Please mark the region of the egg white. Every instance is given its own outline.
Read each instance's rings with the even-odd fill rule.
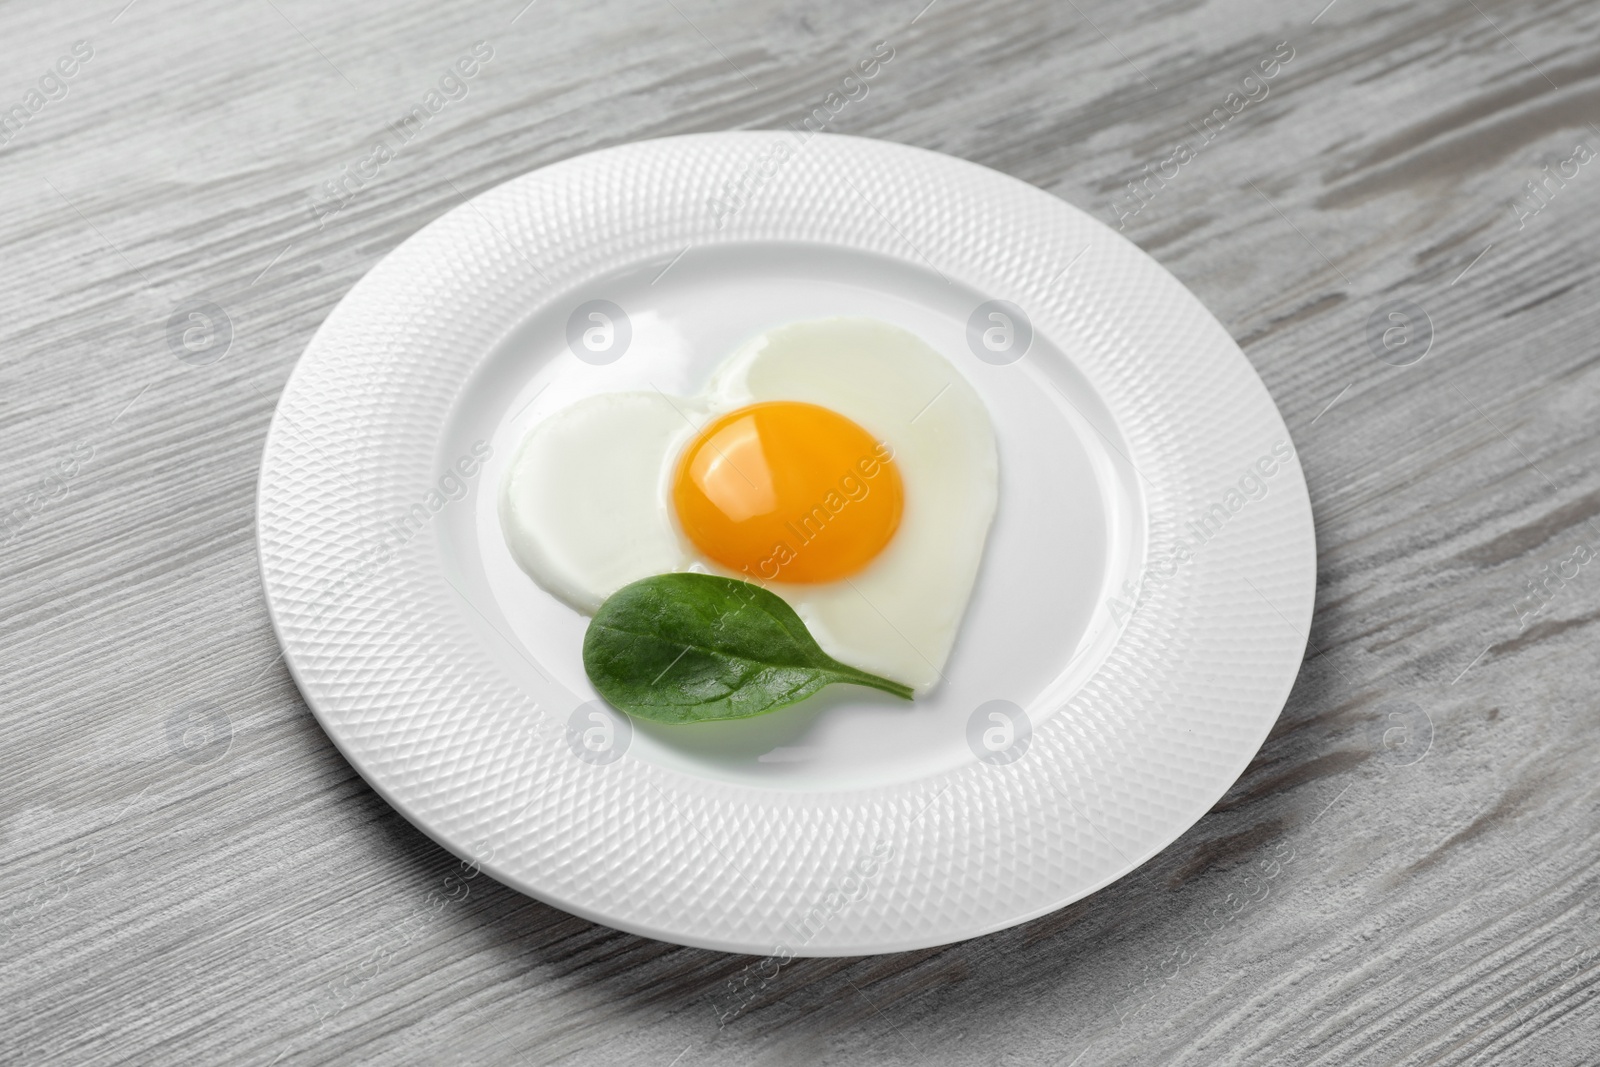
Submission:
[[[736,574],[704,558],[678,529],[670,499],[677,458],[699,427],[723,412],[761,401],[790,400],[819,404],[851,419],[891,448],[904,485],[904,509],[899,529],[884,551],[860,573],[833,583],[762,583],[793,606],[826,652],[842,661],[926,691],[939,682],[976,577],[998,496],[998,464],[993,428],[981,399],[951,363],[915,335],[878,319],[832,318],[784,325],[755,338],[728,358],[699,398],[676,398],[657,393],[613,393],[586,398],[542,421],[529,432],[510,466],[501,495],[501,519],[507,542],[518,562],[542,587],[580,612],[592,615],[606,598],[627,583],[650,575],[692,569],[756,580],[757,574]]]

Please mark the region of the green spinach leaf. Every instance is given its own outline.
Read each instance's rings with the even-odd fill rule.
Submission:
[[[845,665],[823,652],[793,609],[780,597],[752,583],[714,575],[686,572],[654,576],[629,584],[606,600],[590,623],[584,639],[583,660],[590,681],[608,702],[631,715],[664,723],[677,724],[751,717],[793,704],[836,682],[866,685],[911,700],[912,688]]]

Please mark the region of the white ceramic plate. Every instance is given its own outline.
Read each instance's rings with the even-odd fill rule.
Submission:
[[[259,552],[269,606],[295,679],[326,731],[375,790],[437,841],[526,893],[597,922],[675,942],[759,955],[861,955],[943,944],[1013,925],[1078,899],[1137,867],[1192,825],[1242,772],[1273,724],[1298,670],[1313,605],[1316,555],[1306,487],[1282,418],[1230,335],[1169,273],[1109,228],[1038,189],[967,162],[900,145],[842,137],[744,131],[633,144],[565,161],[499,186],[441,217],[385,258],[344,299],[312,340],[283,393],[266,445],[258,495]],[[520,436],[538,419],[593,391],[651,388],[690,395],[741,341],[778,323],[837,314],[871,315],[913,330],[945,355],[989,405],[1001,456],[1000,503],[972,598],[941,686],[911,706],[856,687],[835,687],[800,707],[741,722],[672,728],[630,722],[596,702],[579,659],[585,620],[539,589],[511,560],[496,519],[497,484]],[[613,326],[587,338],[568,328],[598,307]]]

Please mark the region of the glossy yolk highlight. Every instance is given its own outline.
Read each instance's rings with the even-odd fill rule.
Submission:
[[[818,583],[842,579],[863,570],[891,540],[899,526],[903,509],[903,485],[889,449],[856,423],[824,407],[801,402],[777,401],[754,404],[725,414],[703,427],[679,458],[672,485],[673,502],[682,530],[706,557],[753,580]]]

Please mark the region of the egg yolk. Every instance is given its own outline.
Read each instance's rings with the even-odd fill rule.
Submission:
[[[899,527],[903,509],[903,484],[890,449],[853,421],[826,408],[804,402],[776,401],[755,404],[724,414],[706,425],[683,450],[671,485],[674,505],[683,532],[706,557],[753,580],[816,583],[839,580],[861,571],[885,548]]]

